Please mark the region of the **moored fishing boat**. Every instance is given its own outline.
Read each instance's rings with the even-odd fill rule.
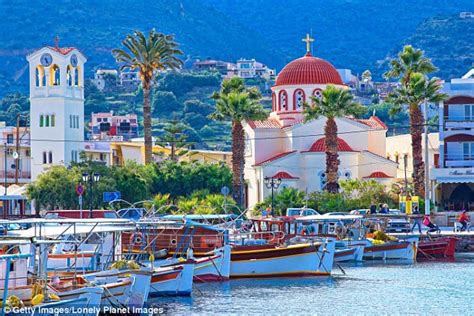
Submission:
[[[451,236],[452,237],[448,237],[422,238],[418,245],[418,249],[417,258],[420,259],[447,258],[453,258],[455,254],[458,238]]]

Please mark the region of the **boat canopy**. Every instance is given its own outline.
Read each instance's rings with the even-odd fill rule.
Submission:
[[[324,222],[322,221],[331,222],[343,220],[356,220],[364,218],[364,216],[360,215],[309,215],[311,216],[307,216],[299,217],[295,218],[296,221],[319,221]]]
[[[237,218],[238,216],[234,214],[191,214],[187,215],[185,214],[179,215],[166,215],[161,218],[163,218],[169,220],[182,220],[186,219],[195,221],[198,220],[232,220]]]

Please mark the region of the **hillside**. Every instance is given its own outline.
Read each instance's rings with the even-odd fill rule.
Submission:
[[[119,46],[122,38],[135,29],[148,30],[153,27],[162,32],[175,34],[185,54],[203,58],[209,57],[227,60],[235,60],[242,57],[255,58],[279,70],[290,60],[303,55],[304,48],[301,38],[312,29],[315,39],[314,54],[330,61],[338,68],[351,68],[355,74],[371,68],[376,79],[384,71],[383,62],[387,57],[400,49],[403,43],[410,41],[427,49],[429,55],[442,63],[442,76],[458,76],[465,71],[470,59],[457,43],[472,42],[472,23],[455,21],[460,11],[474,11],[474,0],[438,0],[435,4],[428,0],[412,0],[408,8],[406,0],[311,0],[305,1],[287,0],[277,5],[271,0],[241,0],[237,1],[207,0],[155,0],[117,1],[65,0],[58,4],[52,2],[20,0],[14,2],[2,1],[0,5],[0,55],[2,62],[0,69],[0,95],[19,90],[26,92],[27,83],[25,55],[42,45],[52,45],[54,36],[59,35],[62,46],[78,46],[88,58],[87,76],[92,76],[93,71],[99,67],[114,67],[115,63],[110,53],[111,48]],[[444,23],[438,18],[432,17],[452,15],[453,22]]]
[[[436,75],[441,78],[446,78],[459,77],[465,73],[474,65],[474,18],[466,19],[462,19],[457,16],[439,16],[425,21],[418,26],[414,34],[404,42],[409,43],[416,47],[422,47],[428,56],[432,57],[434,64],[440,69]]]

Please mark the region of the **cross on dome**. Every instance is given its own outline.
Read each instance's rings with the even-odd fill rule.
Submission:
[[[306,42],[306,55],[311,55],[311,43],[314,42],[314,38],[312,38],[311,39],[310,34],[307,33],[306,37],[301,41]]]

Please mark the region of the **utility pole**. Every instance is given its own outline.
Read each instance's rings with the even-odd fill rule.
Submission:
[[[429,160],[428,143],[429,145],[428,138],[428,103],[424,101],[424,110],[425,114],[424,135],[425,138],[424,145],[425,146],[424,151],[425,171],[425,213],[426,215],[430,215],[430,191],[429,168]]]
[[[404,191],[405,195],[405,200],[408,196],[408,188],[407,171],[407,154],[404,154],[404,158],[403,156],[404,162],[404,181],[405,189]]]
[[[17,154],[17,158],[15,160],[15,184],[19,185],[18,184],[19,174],[19,166],[20,158],[19,153],[20,155],[19,146],[19,141],[20,135],[19,131],[20,127],[20,113],[18,113],[16,117],[16,143],[15,150]]]
[[[4,194],[6,197],[7,193],[7,144],[5,141],[4,146]]]

